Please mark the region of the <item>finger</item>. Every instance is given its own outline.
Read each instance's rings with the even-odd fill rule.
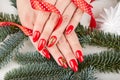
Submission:
[[[79,42],[78,38],[75,33],[74,30],[77,26],[83,14],[83,12],[79,9],[77,9],[74,16],[73,17],[70,22],[68,26],[65,31],[65,35],[74,53],[76,57],[79,61],[79,62],[83,62],[83,53],[82,48]]]
[[[64,68],[67,68],[68,66],[66,60],[59,50],[56,45],[50,48],[47,47],[47,49],[48,49],[50,53],[58,64],[60,66]]]
[[[72,31],[70,35],[66,35],[66,37],[69,43],[74,54],[79,61],[79,62],[83,62],[84,58],[83,57],[83,51],[78,38],[75,32],[73,30],[73,33]]]
[[[80,44],[77,36],[74,31],[74,30],[77,26],[80,20],[82,15],[83,15],[83,12],[81,10],[77,9],[77,12],[76,10],[75,14],[70,22],[68,27],[67,27],[65,31],[65,35],[74,53],[76,57],[79,61],[79,62],[83,62],[84,58],[83,60],[83,53],[82,48]]]
[[[34,43],[32,40],[32,38],[30,38],[33,44],[39,53],[43,56],[49,60],[51,58],[50,54],[51,54],[59,66],[64,67],[62,68],[67,68],[68,67],[66,61],[64,57],[61,53],[56,46],[56,45],[51,48],[43,48],[40,52],[37,47],[38,42]]]
[[[76,11],[69,24],[65,31],[65,34],[68,35],[73,31],[74,31],[74,30],[77,26],[80,21],[81,18],[84,12],[80,9],[78,8]],[[88,3],[90,0],[87,0]]]
[[[49,19],[46,24],[45,23],[44,29],[40,37],[38,45],[38,49],[41,50],[46,46],[48,39],[52,32],[54,28],[57,24],[58,16],[54,13],[52,13]],[[58,0],[56,4],[56,6],[61,12],[62,13],[70,2],[69,0],[64,0],[64,4],[62,0]],[[43,46],[42,43],[45,43]],[[61,5],[62,3],[62,7]],[[59,23],[59,22],[58,21],[58,23]]]
[[[41,11],[35,11],[37,14],[36,13],[37,17],[34,24],[33,35],[33,42],[39,41],[37,40],[39,39],[41,32],[42,34],[42,32],[44,28],[44,26],[50,15],[50,13]],[[48,1],[50,0],[45,0],[45,2],[48,2],[54,5],[56,2],[56,0],[52,0]]]
[[[83,60],[83,53],[82,48],[80,44],[77,36],[74,31],[74,30],[77,26],[80,20],[82,15],[83,15],[83,11],[82,11],[79,9],[77,9],[74,16],[73,17],[70,22],[68,26],[65,31],[65,35],[74,53],[76,57],[79,61],[79,62],[83,62],[84,58]]]
[[[75,56],[74,55],[74,54],[71,49],[69,45],[69,44],[64,36],[62,36],[62,37],[57,44],[58,47],[61,52],[64,56],[67,61],[67,62],[70,67],[74,72],[78,71],[78,64]]]
[[[65,29],[72,17],[76,9],[76,8],[73,3],[70,3],[69,5],[63,14],[63,21],[59,28],[55,29],[56,30],[52,33],[47,46],[50,47],[51,47],[55,44],[56,44],[58,40],[59,40]]]
[[[80,21],[81,18],[83,14],[83,13],[84,12],[79,9],[77,9],[73,17],[70,22],[65,31],[65,34],[68,35],[73,31],[74,31]]]

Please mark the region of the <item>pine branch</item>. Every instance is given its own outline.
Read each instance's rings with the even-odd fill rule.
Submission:
[[[67,75],[69,78],[69,75],[71,72],[67,70],[61,69],[60,67],[56,66],[55,66],[51,63],[53,65],[49,65],[44,63],[45,64],[38,65],[40,64],[33,64],[29,65],[29,64],[25,66],[21,67],[17,69],[15,69],[7,73],[5,77],[5,80],[68,80],[63,78],[67,78]]]
[[[119,51],[120,49],[120,36],[119,35],[115,35],[110,33],[105,33],[102,31],[95,30],[92,32],[91,33],[88,29],[84,28],[79,24],[76,30],[76,34],[77,33],[81,43],[86,44],[98,46],[110,48],[112,48]]]
[[[11,3],[12,1],[12,7],[13,5],[16,9],[17,8],[16,1],[17,0],[10,0]]]
[[[19,44],[24,43],[21,41],[23,41],[25,37],[21,32],[17,32],[19,33],[16,33],[10,36],[11,37],[7,39],[0,44],[0,68],[7,64],[11,59],[13,56],[14,51],[17,51],[15,50],[20,49],[18,48],[22,45]]]
[[[28,64],[28,65],[20,67],[21,68],[15,69],[14,69],[6,74],[5,79],[6,80],[96,80],[96,77],[94,77],[94,72],[95,70],[91,67],[90,67],[86,69],[81,72],[77,72],[72,75],[70,74],[74,72],[68,70],[62,69],[59,67],[58,67],[51,65],[48,66],[47,64],[40,64],[42,65],[38,64]]]
[[[48,60],[42,56],[41,55],[41,54],[36,51],[34,52],[29,52],[22,54],[18,52],[17,55],[16,53],[14,58],[16,62],[17,60],[17,63],[24,65],[29,64],[36,63],[41,64],[47,62],[49,65],[49,62],[53,62],[56,66],[57,65],[55,61],[53,59],[49,60]]]
[[[92,68],[94,67],[89,67],[87,68],[86,68],[80,72],[79,73],[75,73],[71,76],[69,80],[97,80],[97,77],[95,77],[95,69]]]
[[[87,68],[91,66],[97,70],[101,71],[102,72],[116,72],[118,73],[120,69],[120,52],[114,51],[106,51],[102,52],[98,54],[96,54],[84,56],[84,60],[85,59],[83,63],[79,64],[79,71],[84,70],[82,69]],[[17,56],[15,58],[17,62],[24,65],[26,64],[39,63],[37,64],[48,63],[46,64],[53,63],[57,66],[57,65],[53,59],[49,61],[47,59],[43,59],[42,55],[41,57],[36,51],[35,53],[19,54],[17,54]]]
[[[13,27],[9,27],[8,26],[4,27],[0,27],[0,42],[4,40],[8,35],[15,33],[19,31],[18,28]],[[3,21],[10,21],[15,22],[20,24],[19,21],[18,16],[13,15],[11,14],[12,15],[0,13],[0,22]]]
[[[79,65],[80,66],[79,69],[82,70],[82,69],[87,67],[90,66],[91,66],[97,70],[99,70],[101,72],[114,72],[119,73],[120,69],[120,50],[119,52],[110,50],[111,51],[105,51],[98,54],[89,55],[85,56],[85,58],[84,62]]]

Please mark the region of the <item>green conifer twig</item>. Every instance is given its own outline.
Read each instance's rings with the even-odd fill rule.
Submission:
[[[84,27],[79,24],[76,30],[76,32],[79,38],[81,43],[91,45],[99,46],[103,47],[112,48],[119,51],[120,49],[120,36],[118,35],[113,34],[109,33],[105,33],[102,31],[94,30],[93,32],[89,32],[89,30],[85,28],[82,28]]]
[[[105,51],[98,54],[95,54],[84,56],[84,62],[80,64],[79,65],[79,71],[80,71],[85,68],[87,68],[91,66],[97,70],[98,70],[102,72],[119,72],[120,68],[120,52],[109,50],[111,51]],[[48,61],[47,59],[42,59],[44,58],[40,55],[39,54],[38,52],[30,52],[32,53],[20,54],[16,54],[15,59],[17,62],[23,65],[28,64],[36,63],[40,64],[47,63],[47,64],[52,63],[57,66],[56,62],[53,60],[54,59]]]
[[[19,44],[21,44],[25,37],[21,32],[17,32],[19,33],[16,33],[10,36],[11,37],[3,41],[0,45],[0,68],[5,65],[10,61],[13,56],[14,51],[15,51],[20,48],[18,47],[22,45]]]
[[[0,42],[4,40],[8,35],[18,32],[19,29],[14,27],[10,27],[6,26],[7,27],[0,27]],[[0,13],[0,22],[5,21],[9,21],[14,22],[20,24],[19,21],[18,16],[12,15],[14,14],[9,15],[9,14]]]

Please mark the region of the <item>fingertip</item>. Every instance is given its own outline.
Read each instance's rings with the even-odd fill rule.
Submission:
[[[40,32],[36,30],[36,31],[33,32],[33,39],[32,37],[33,41],[34,42],[38,41],[39,38],[41,33]]]
[[[75,53],[76,56],[79,62],[82,63],[84,61],[83,54],[81,50],[77,50]]]
[[[49,51],[48,50],[44,48],[42,51],[42,53],[44,56],[45,57],[46,57],[49,61],[51,57]]]
[[[61,57],[60,58],[59,56],[58,61],[61,67],[62,66],[64,68],[68,68],[67,62],[66,62],[65,58]]]
[[[46,45],[46,40],[44,39],[40,39],[40,41],[38,43],[38,49],[39,51],[43,50],[43,49]]]
[[[72,59],[69,61],[70,67],[74,72],[77,72],[78,70],[78,64],[76,60],[74,59]]]
[[[50,37],[50,38],[47,45],[48,47],[52,47],[54,44],[55,46],[55,44],[57,41],[57,37],[55,36],[54,36]]]
[[[72,25],[70,25],[66,28],[65,33],[67,35],[68,35],[74,30],[74,26]]]

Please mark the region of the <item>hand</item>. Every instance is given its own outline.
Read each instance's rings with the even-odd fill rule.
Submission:
[[[45,48],[47,42],[49,37],[50,37],[51,39],[50,34],[54,35],[53,39],[52,40],[52,45],[49,45],[46,47],[50,52],[55,59],[58,64],[60,65],[58,58],[62,57],[64,56],[67,61],[69,66],[75,71],[77,71],[77,67],[76,53],[78,49],[79,56],[80,54],[81,56],[82,51],[78,41],[75,40],[78,40],[75,36],[75,35],[72,36],[68,35],[71,33],[71,35],[72,35],[72,32],[74,30],[78,23],[80,19],[82,12],[75,7],[73,3],[69,3],[71,2],[69,0],[65,0],[63,4],[63,1],[59,0],[57,2],[54,0],[50,0],[50,2],[48,3],[55,4],[58,9],[59,9],[63,16],[63,22],[60,27],[53,32],[54,26],[55,26],[57,22],[58,16],[55,15],[57,14],[52,13],[52,14],[40,11],[37,11],[31,8],[31,6],[29,0],[17,0],[17,4],[19,16],[21,21],[22,25],[27,26],[29,26],[26,28],[33,29],[34,33],[33,32],[33,37],[30,37],[31,40],[34,45],[39,52],[44,56],[45,55],[46,57],[47,50]],[[69,26],[67,28],[64,36],[61,38],[61,35],[62,35],[64,30],[67,27],[65,26]],[[70,63],[70,61],[71,63],[71,59],[76,65],[72,65],[72,68]],[[80,56],[79,59],[77,55],[78,60],[81,62],[82,61],[82,57]],[[59,40],[60,37],[61,39],[59,42],[57,45],[53,45]],[[64,49],[63,45],[64,47],[65,45],[68,50],[64,50]],[[47,53],[47,58],[51,58],[50,57]],[[72,38],[76,38],[75,39],[73,42],[72,39]],[[66,37],[69,40],[67,41],[66,42]],[[55,54],[54,49],[57,53],[58,54]],[[23,8],[21,5],[21,3],[24,6]],[[76,14],[74,17],[73,14]],[[61,5],[60,3],[62,3],[62,7]],[[47,2],[47,0],[44,1]],[[64,44],[62,43],[63,41],[64,43]],[[69,52],[71,54],[68,54]],[[77,43],[72,43],[75,42]],[[59,47],[59,51],[58,49]],[[67,54],[65,54],[66,52]],[[81,61],[80,59],[81,57]],[[50,26],[52,27],[49,27]],[[51,43],[51,40],[50,41]],[[51,47],[52,46],[54,47]],[[69,56],[71,57],[68,57]]]
[[[58,19],[58,18],[57,14],[53,13],[51,13],[51,14],[47,12],[39,11],[32,9],[31,4],[29,0],[17,0],[17,4],[18,12],[20,19],[21,22],[23,26],[28,26],[26,27],[33,30],[33,35],[32,39],[34,43],[38,42],[39,43],[34,45],[38,48],[36,49],[40,51],[47,45],[48,47],[52,47],[55,43],[56,44],[58,40],[59,40],[65,29],[68,24],[69,27],[69,23],[73,15],[74,14],[77,7],[75,7],[75,5],[71,2],[69,1],[71,0],[63,0],[65,1],[59,0],[46,0],[44,1],[50,3],[54,5],[54,3],[57,8],[58,8],[61,13],[63,13],[63,21],[61,25],[55,30],[54,29],[55,25],[56,26]],[[41,44],[45,43],[44,44],[44,45]],[[62,3],[62,7],[61,5]]]

